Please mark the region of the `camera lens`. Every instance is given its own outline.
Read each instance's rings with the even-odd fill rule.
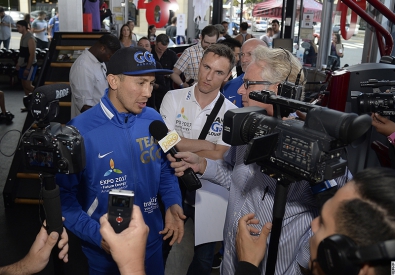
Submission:
[[[395,107],[394,94],[390,93],[362,93],[358,98],[358,109],[359,113],[365,113],[376,112],[380,113],[384,111],[390,111],[395,109]]]
[[[255,113],[253,112],[246,118],[241,129],[241,135],[243,142],[247,143],[255,137],[266,135],[270,133],[271,133],[272,129],[277,126],[277,119],[270,116],[262,115],[264,114]]]

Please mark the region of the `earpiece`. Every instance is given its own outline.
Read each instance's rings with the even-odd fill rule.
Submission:
[[[317,260],[321,268],[326,275],[336,274],[337,275],[357,275],[359,272],[362,264],[371,262],[395,260],[395,239],[364,247],[358,247],[352,239],[344,235],[336,234],[326,238],[319,244],[317,254]]]

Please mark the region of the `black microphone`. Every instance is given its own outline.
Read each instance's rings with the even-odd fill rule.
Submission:
[[[59,107],[58,100],[69,95],[71,91],[70,85],[60,83],[62,84],[57,84],[47,85],[39,87],[32,92],[29,96],[25,96],[24,101],[25,106],[28,105],[30,106],[26,107],[30,110],[32,115],[35,120],[38,120],[48,118],[52,116],[51,120],[56,117],[59,111]]]
[[[55,176],[48,174],[41,174],[40,176],[42,180],[43,184],[42,192],[43,196],[43,204],[45,212],[46,220],[46,228],[48,235],[54,231],[59,233],[59,239],[63,231],[63,225],[61,207],[59,186],[55,182]]]
[[[42,96],[40,97],[45,97],[45,101],[48,102],[65,97],[71,93],[71,89],[70,85],[62,83],[58,84],[54,84],[41,86],[37,88],[33,91],[33,95],[39,94]]]
[[[183,176],[179,177],[180,180],[184,185],[188,191],[194,191],[202,187],[201,183],[199,179],[191,168],[187,168],[184,172]],[[158,141],[159,141],[166,137],[168,133],[168,128],[162,121],[156,120],[150,124],[149,129],[150,132],[153,137]],[[172,144],[173,146],[166,152],[170,153],[175,159],[175,154],[177,154],[177,151],[174,146],[176,144]],[[176,161],[179,162],[182,160],[176,157]],[[174,137],[169,138],[174,142]],[[161,145],[162,150],[164,149]]]

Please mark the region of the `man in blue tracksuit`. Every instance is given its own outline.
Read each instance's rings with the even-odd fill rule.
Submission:
[[[162,234],[167,238],[172,237],[172,242],[180,242],[183,235],[183,221],[184,217],[181,206],[181,197],[178,182],[165,155],[149,132],[149,124],[155,120],[162,120],[161,116],[153,109],[146,107],[146,103],[151,94],[156,72],[168,74],[173,71],[156,69],[155,61],[151,53],[142,48],[135,47],[120,49],[112,56],[107,67],[107,78],[109,87],[99,104],[70,121],[80,132],[84,139],[86,155],[86,166],[82,173],[70,175],[57,175],[57,181],[61,191],[62,214],[66,219],[64,225],[82,240],[82,249],[88,259],[90,274],[119,274],[116,264],[108,253],[107,244],[101,237],[99,219],[107,211],[108,193],[111,189],[120,189],[133,190],[135,194],[134,203],[141,208],[145,222],[150,228],[146,251],[146,273],[154,275],[164,274],[162,259]],[[164,227],[157,198],[159,193],[166,208],[166,221]]]

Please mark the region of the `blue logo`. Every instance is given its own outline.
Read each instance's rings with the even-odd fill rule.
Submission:
[[[156,64],[153,55],[149,52],[148,51],[144,52],[139,51],[134,54],[134,58],[136,62],[141,64],[142,63],[147,63],[145,62]]]
[[[213,132],[220,133],[222,130],[222,124],[218,123],[219,122],[214,122],[211,127],[211,129]]]

